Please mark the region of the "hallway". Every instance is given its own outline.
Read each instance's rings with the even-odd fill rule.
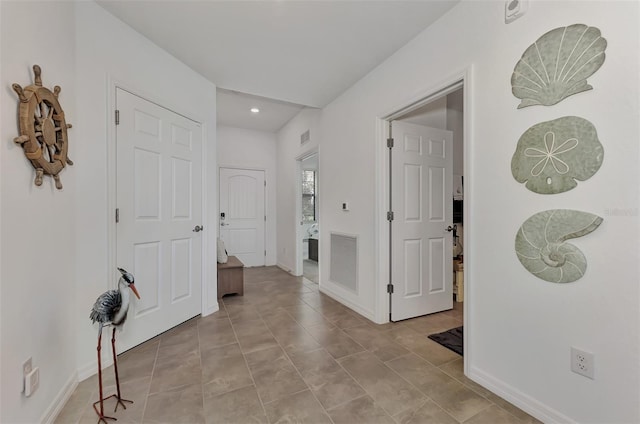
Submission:
[[[119,361],[123,397],[134,400],[134,404],[113,414],[120,423],[246,423],[250,422],[363,423],[538,423],[535,419],[464,377],[461,357],[428,339],[426,335],[462,325],[462,305],[454,302],[454,310],[396,323],[376,325],[319,292],[317,284],[290,275],[275,267],[245,268],[245,295],[225,297],[218,312],[205,318],[195,318],[121,355]],[[97,399],[97,376],[80,383],[55,422],[60,423],[96,423],[97,417],[91,406]],[[111,368],[104,371],[106,394],[114,393],[113,372]],[[113,412],[114,401],[110,399],[105,405],[105,412]]]
[[[309,259],[303,259],[303,277],[309,280],[314,283],[319,284],[319,272],[318,265],[317,261],[307,260]]]

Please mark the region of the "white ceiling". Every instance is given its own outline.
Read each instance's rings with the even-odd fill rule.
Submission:
[[[270,0],[255,1],[181,0],[97,0],[101,6],[221,88],[285,102],[312,107],[323,107],[339,95],[454,6],[460,0],[427,0],[337,1],[327,0],[305,1]],[[223,101],[219,106],[219,113],[231,115]]]
[[[276,132],[291,119],[300,112],[303,106],[246,94],[223,89],[217,89],[217,123],[220,125],[270,132]],[[253,113],[249,110],[254,107],[259,109],[260,113]]]

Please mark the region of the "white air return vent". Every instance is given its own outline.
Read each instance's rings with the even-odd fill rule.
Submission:
[[[330,273],[329,277],[330,281],[338,285],[355,293],[358,293],[358,287],[357,268],[358,262],[357,258],[358,254],[358,241],[357,236],[348,235],[336,233],[331,233],[330,246]]]
[[[310,130],[308,130],[301,134],[300,139],[301,140],[300,143],[301,145],[304,144],[310,140]]]

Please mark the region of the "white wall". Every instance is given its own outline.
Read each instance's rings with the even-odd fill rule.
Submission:
[[[0,422],[35,422],[50,420],[78,380],[96,372],[96,329],[89,321],[88,314],[96,296],[115,285],[112,252],[113,180],[110,154],[113,150],[113,84],[118,83],[147,98],[203,123],[205,130],[205,163],[215,164],[216,87],[92,2],[1,2],[2,46],[2,126],[3,148],[0,152],[2,175],[1,207],[2,343],[1,359],[2,385]],[[42,67],[44,84],[51,88],[55,83],[63,88],[60,97],[68,122],[72,123],[69,154],[75,164],[61,173],[64,190],[56,191],[48,177],[40,189],[33,185],[34,172],[12,140],[17,134],[16,116],[17,100],[9,85],[15,81],[27,86],[32,80],[31,66],[36,63]],[[21,395],[20,364],[31,355],[34,366],[40,367],[41,388],[28,400]],[[204,265],[203,314],[217,311],[215,259]],[[205,251],[215,252],[217,195],[206,195],[204,226],[210,229],[204,242]],[[204,166],[205,185],[217,187],[217,168]],[[46,33],[24,29],[29,28],[47,28]],[[52,15],[57,23],[51,26]]]
[[[78,168],[77,227],[76,244],[82,248],[78,249],[76,273],[78,307],[76,312],[78,365],[81,378],[95,372],[95,345],[96,331],[87,318],[89,309],[98,295],[115,284],[114,263],[110,260],[112,253],[108,248],[113,245],[111,222],[115,205],[111,204],[114,179],[110,179],[109,173],[114,167],[109,161],[109,153],[113,147],[113,83],[122,84],[137,94],[202,123],[205,131],[204,187],[217,187],[216,148],[216,87],[211,83],[92,2],[77,2],[76,7],[76,33],[78,105],[77,127],[78,147],[75,160],[83,166]],[[203,223],[206,237],[202,244],[212,259],[204,264],[205,287],[203,293],[203,314],[217,310],[215,255],[217,228],[217,195],[215,190],[208,190],[204,202],[206,210]]]
[[[276,133],[237,128],[225,126],[217,126],[217,135],[218,167],[225,167],[264,170],[267,183],[266,194],[266,212],[267,216],[266,227],[266,265],[276,265]],[[216,196],[218,195],[218,188],[212,188]]]
[[[531,2],[528,14],[508,26],[503,22],[504,2],[464,1],[323,110],[322,129],[321,186],[321,237],[333,231],[359,235],[359,294],[350,296],[327,282],[328,261],[320,261],[322,287],[357,305],[359,311],[375,313],[386,307],[382,296],[387,275],[377,269],[377,247],[387,244],[384,234],[376,235],[376,210],[383,202],[376,188],[383,180],[375,169],[382,169],[383,138],[377,134],[376,120],[442,84],[465,68],[472,67],[468,107],[470,127],[467,139],[465,185],[468,216],[465,248],[470,259],[466,264],[468,374],[548,422],[639,422],[640,372],[638,359],[640,340],[638,245],[638,138],[638,53],[638,2]],[[589,81],[595,89],[569,98],[552,107],[536,106],[517,111],[518,100],[511,95],[510,78],[514,67],[524,50],[546,31],[577,22],[597,26],[609,41],[606,63]],[[570,192],[544,197],[528,191],[511,177],[510,160],[520,135],[532,124],[567,115],[582,116],[595,124],[606,153],[603,166],[596,175]],[[535,278],[521,266],[514,252],[514,237],[522,222],[539,210],[569,208],[593,212],[605,217],[599,230],[574,242],[585,252],[590,264],[586,276],[573,284],[557,285]],[[596,354],[596,380],[590,380],[569,371],[569,346],[577,346]],[[348,198],[352,213],[342,213],[336,205]],[[320,254],[327,257],[329,246],[323,243]],[[377,219],[384,220],[382,209]]]
[[[416,110],[404,115],[400,118],[398,120],[434,128],[443,129],[447,129],[447,107],[448,97],[446,96],[434,100]]]
[[[303,109],[303,110],[278,131],[277,136],[277,222],[277,265],[289,272],[295,272],[296,264],[296,228],[302,217],[296,217],[296,205],[298,201],[298,183],[299,179],[296,175],[297,169],[296,159],[312,151],[319,151],[320,173],[323,173],[322,153],[319,149],[319,141],[322,137],[320,130],[321,111],[314,109]],[[308,130],[310,131],[310,140],[301,146],[300,141],[300,135]],[[319,189],[320,204],[322,205],[323,188],[320,184]]]
[[[74,344],[75,339],[74,292],[76,246],[75,242],[76,200],[78,193],[76,184],[79,168],[86,165],[79,160],[77,147],[83,142],[75,128],[78,121],[75,94],[74,6],[66,2],[4,2],[0,3],[1,96],[0,201],[0,251],[1,281],[0,332],[2,336],[0,352],[0,423],[37,422],[45,419],[52,402],[64,388],[73,382],[76,363]],[[22,148],[12,141],[18,134],[17,116],[18,98],[10,84],[17,83],[24,87],[33,83],[33,64],[41,65],[43,85],[51,90],[58,84],[62,89],[59,99],[67,120],[74,128],[69,130],[69,157],[77,163],[63,170],[60,175],[64,187],[62,191],[55,190],[52,177],[46,176],[41,187],[34,186],[35,170],[25,158]],[[34,366],[40,367],[40,389],[29,398],[22,396],[22,362],[32,356]]]

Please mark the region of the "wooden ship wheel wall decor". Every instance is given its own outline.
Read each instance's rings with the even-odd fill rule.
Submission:
[[[38,186],[42,185],[44,174],[50,175],[54,178],[56,189],[63,189],[59,174],[66,165],[74,165],[68,157],[68,140],[67,129],[72,128],[71,124],[66,124],[64,112],[57,98],[61,90],[60,86],[55,86],[53,92],[42,85],[41,68],[37,65],[33,65],[34,76],[34,84],[22,88],[17,82],[12,85],[20,100],[18,110],[20,135],[13,140],[22,146],[26,156],[36,170],[35,185]]]

